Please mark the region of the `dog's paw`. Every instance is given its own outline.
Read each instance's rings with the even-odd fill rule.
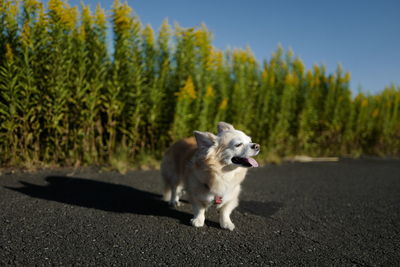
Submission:
[[[170,207],[175,208],[180,206],[181,205],[179,201],[170,201],[169,203]]]
[[[198,218],[195,218],[191,219],[191,224],[195,227],[203,227],[204,225],[204,219]]]
[[[235,225],[230,221],[221,221],[220,224],[221,228],[231,230],[229,231],[233,231],[235,227]]]

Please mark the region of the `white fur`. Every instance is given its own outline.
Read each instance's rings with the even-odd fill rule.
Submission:
[[[230,218],[230,214],[238,206],[238,199],[241,189],[241,184],[244,179],[247,172],[247,168],[233,163],[231,158],[236,157],[248,158],[257,155],[260,149],[255,149],[250,137],[249,137],[241,131],[235,130],[232,125],[222,122],[218,123],[218,135],[206,132],[194,132],[195,138],[187,138],[176,143],[166,152],[161,165],[161,171],[165,187],[164,198],[173,206],[179,206],[179,198],[182,188],[185,188],[192,206],[194,216],[191,222],[193,226],[200,227],[204,225],[206,209],[212,205],[216,196],[222,197],[222,203],[215,206],[220,210],[220,226],[225,229],[233,230],[235,227]]]

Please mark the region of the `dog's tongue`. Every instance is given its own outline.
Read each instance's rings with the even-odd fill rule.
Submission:
[[[256,160],[252,158],[245,158],[246,161],[253,167],[258,167],[259,166]]]

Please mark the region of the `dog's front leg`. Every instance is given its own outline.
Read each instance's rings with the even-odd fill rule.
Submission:
[[[235,197],[234,198],[222,206],[220,212],[220,220],[219,218],[221,228],[230,230],[230,231],[234,230],[235,226],[232,222],[230,218],[230,215],[234,208],[235,209],[238,205],[238,199],[239,198]]]
[[[196,202],[195,201],[192,205],[194,217],[193,218],[191,221],[191,224],[196,227],[200,227],[204,226],[205,216],[206,207],[200,203]]]

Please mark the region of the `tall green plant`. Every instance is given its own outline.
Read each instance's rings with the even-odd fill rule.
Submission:
[[[400,88],[393,85],[374,95],[361,93],[353,97],[350,88],[350,75],[339,66],[335,72],[329,74],[323,66],[315,66],[309,71],[291,50],[286,51],[280,46],[262,65],[258,63],[250,48],[219,50],[212,45],[212,34],[205,25],[192,28],[183,28],[176,23],[174,31],[165,19],[157,34],[150,25],[143,26],[127,3],[114,2],[111,15],[112,38],[108,35],[106,14],[99,5],[94,12],[83,4],[79,9],[62,0],[49,0],[47,10],[37,0],[5,0],[0,2],[0,159],[1,165],[28,166],[43,164],[71,165],[90,164],[108,164],[125,169],[128,162],[134,162],[141,158],[159,158],[171,142],[191,135],[193,130],[214,131],[217,121],[227,121],[250,134],[254,140],[262,144],[265,154],[284,156],[298,154],[321,155],[400,155]]]

